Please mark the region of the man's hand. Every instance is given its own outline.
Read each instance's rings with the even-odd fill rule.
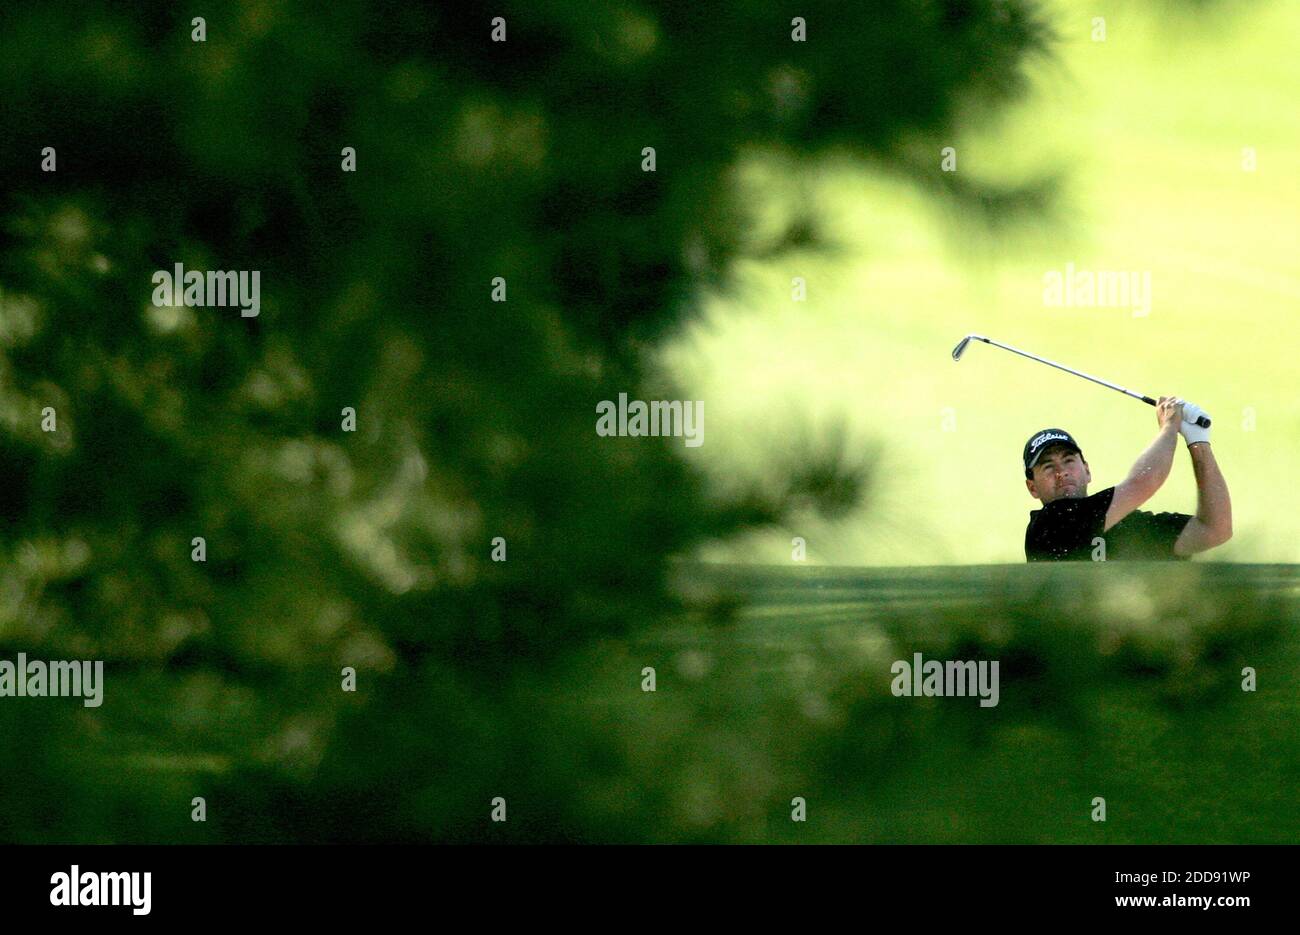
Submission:
[[[1161,396],[1157,402],[1157,416],[1158,424],[1162,430],[1167,429],[1171,426],[1176,430],[1180,429],[1185,417],[1183,403],[1180,399],[1170,396]]]
[[[1199,442],[1210,442],[1210,430],[1196,424],[1197,419],[1207,414],[1200,407],[1188,402],[1183,402],[1183,421],[1180,428],[1180,432],[1189,447],[1193,444]]]

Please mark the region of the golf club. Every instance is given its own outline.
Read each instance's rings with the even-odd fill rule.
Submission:
[[[1157,406],[1157,400],[1145,395],[1130,390],[1121,386],[1089,375],[1057,363],[977,334],[970,334],[963,338],[952,351],[953,361],[959,361],[967,346],[973,340],[980,341],[1009,351],[1118,391],[1153,406]],[[1211,421],[1208,416],[1200,416],[1195,423],[1204,428],[1210,427]]]

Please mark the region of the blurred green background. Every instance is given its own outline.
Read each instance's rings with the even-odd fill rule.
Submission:
[[[485,7],[238,1],[182,13],[167,5],[11,3],[0,14],[0,179],[0,658],[104,659],[106,700],[0,698],[0,840],[21,842],[460,841],[1024,841],[1295,840],[1296,578],[1282,509],[1251,488],[1282,470],[1296,402],[1275,398],[1286,371],[1286,163],[1296,144],[1282,119],[1287,4],[1128,3],[1101,10],[1017,0],[916,0],[861,7],[538,3]],[[982,331],[1160,393],[1170,388],[1208,407],[1237,508],[1236,565],[1030,569],[1018,563],[1025,514],[1015,455],[1029,430],[1068,420],[1102,479],[1123,470],[1150,434],[1149,411],[1070,381],[1026,395],[1014,360],[977,347],[958,369],[947,353],[964,332]],[[913,654],[1003,660],[1001,705],[891,697],[889,663]],[[1152,314],[1041,307],[1041,273],[1065,264],[1153,270]],[[619,396],[704,400],[705,443],[595,435],[596,403]],[[262,312],[152,305],[152,274],[179,261],[189,269],[260,270]],[[1156,507],[1189,509],[1191,489],[1180,475]],[[809,301],[789,302],[791,276],[807,277]],[[1094,795],[1109,800],[1107,824],[1088,821]],[[1258,146],[1258,171],[1241,173],[1240,148]],[[1093,15],[1107,16],[1106,43],[1087,39]],[[937,171],[946,145],[958,147],[958,172]],[[806,17],[809,41],[791,42],[791,15]],[[791,562],[792,537],[806,537],[810,563]],[[1240,691],[1242,667],[1258,669],[1259,692]],[[508,41],[490,42],[492,16],[506,17]],[[206,17],[206,42],[192,42],[190,15]],[[808,822],[789,821],[794,796],[807,799]],[[1259,412],[1254,434],[1238,428],[1244,406]],[[357,669],[357,692],[340,690],[342,667]],[[356,148],[357,172],[341,172],[342,148]],[[489,820],[495,796],[507,800],[508,821]],[[191,561],[192,537],[206,538],[207,561]],[[206,798],[207,821],[191,821],[192,797]]]

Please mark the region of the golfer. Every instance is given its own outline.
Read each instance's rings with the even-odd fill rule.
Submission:
[[[1199,407],[1173,397],[1159,397],[1157,408],[1158,434],[1121,483],[1089,496],[1090,468],[1074,438],[1062,429],[1046,429],[1031,436],[1023,451],[1026,486],[1031,496],[1043,503],[1042,509],[1031,511],[1025,539],[1026,561],[1095,560],[1180,560],[1223,544],[1232,536],[1231,506],[1228,488],[1209,444],[1209,429],[1194,424],[1204,413]],[[1168,477],[1180,433],[1186,441],[1198,488],[1197,515],[1169,512],[1154,514],[1136,509],[1156,494]]]

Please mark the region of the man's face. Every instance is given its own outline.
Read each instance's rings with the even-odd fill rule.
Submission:
[[[1039,500],[1045,505],[1055,500],[1067,497],[1087,497],[1087,484],[1091,482],[1091,474],[1087,464],[1078,453],[1064,446],[1054,445],[1045,450],[1032,469],[1032,477],[1026,478],[1027,489],[1034,498]]]

